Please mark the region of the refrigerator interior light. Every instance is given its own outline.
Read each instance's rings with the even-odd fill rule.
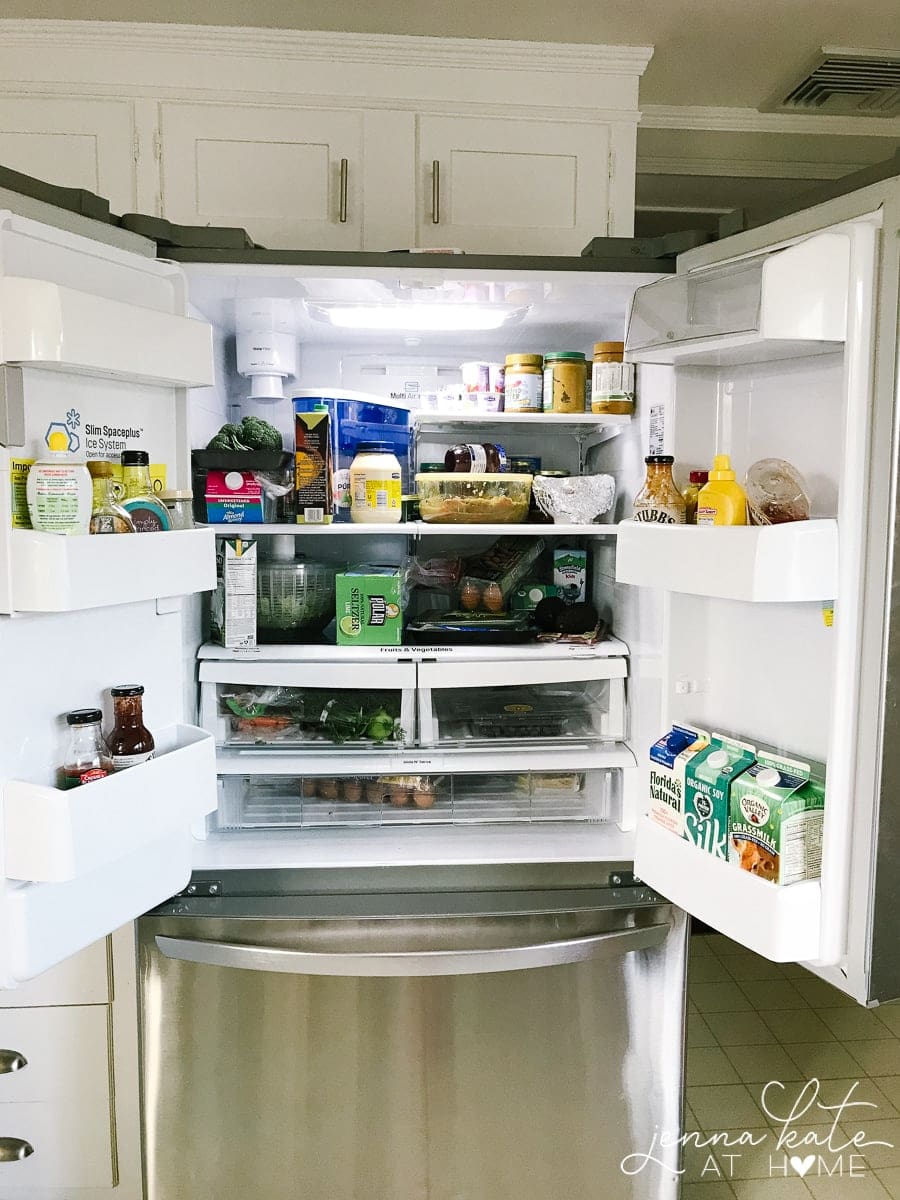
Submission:
[[[314,319],[329,322],[336,327],[359,330],[415,332],[438,332],[491,331],[521,321],[529,310],[529,306],[513,307],[505,305],[436,302],[375,305],[342,303],[334,304],[307,302],[308,311]]]

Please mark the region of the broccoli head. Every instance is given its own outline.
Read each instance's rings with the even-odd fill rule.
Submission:
[[[244,416],[239,429],[239,438],[250,449],[262,451],[281,451],[283,447],[283,441],[281,433],[272,425],[266,421],[256,416]]]
[[[250,448],[244,439],[241,425],[226,423],[208,444],[206,449],[216,451],[223,451],[246,450]]]

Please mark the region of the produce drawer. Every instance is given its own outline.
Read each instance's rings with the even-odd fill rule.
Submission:
[[[415,669],[414,663],[362,663],[344,664],[283,662],[225,663],[206,660],[200,663],[201,697],[201,723],[213,735],[219,747],[236,750],[308,751],[393,749],[414,743],[416,734]]]
[[[248,830],[350,826],[524,823],[570,821],[602,822],[617,819],[620,811],[621,771],[600,770],[491,775],[476,774],[349,776],[229,776],[221,780],[220,806],[214,819],[217,830]]]
[[[419,692],[419,717],[420,741],[423,746],[456,747],[550,746],[571,748],[621,740],[625,737],[625,682],[623,677],[603,678],[578,678],[576,670],[568,682],[508,683],[490,682],[479,688],[438,687],[421,688]]]

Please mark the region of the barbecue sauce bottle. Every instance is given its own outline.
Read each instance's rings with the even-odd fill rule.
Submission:
[[[114,727],[107,739],[114,772],[146,762],[153,757],[155,746],[153,737],[143,724],[142,699],[145,688],[141,685],[119,685],[111,689],[114,705]]]

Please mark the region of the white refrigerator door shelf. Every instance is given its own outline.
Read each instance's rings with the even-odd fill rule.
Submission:
[[[0,361],[115,378],[161,386],[189,387],[214,385],[211,328],[206,322],[72,289],[46,280],[10,276],[0,279]]]
[[[201,529],[137,535],[65,536],[29,530],[11,530],[11,561],[12,610],[22,612],[67,612],[212,590],[216,585],[215,540],[211,530]]]
[[[193,821],[216,809],[215,760],[213,737],[193,726],[173,726],[156,733],[157,755],[149,762],[70,791],[13,780],[3,788],[4,872],[6,879],[52,883],[76,880],[181,830],[186,836]]]
[[[675,904],[737,942],[774,962],[813,962],[819,957],[821,890],[817,880],[782,887],[757,878],[732,863],[718,859],[658,826],[645,815],[638,822],[635,855],[635,875],[652,883],[653,888]]]
[[[760,527],[754,526],[707,528],[628,521],[620,524],[617,544],[616,577],[618,582],[689,594],[744,601],[780,603],[835,600],[838,589],[838,528],[836,519],[823,519]]]

